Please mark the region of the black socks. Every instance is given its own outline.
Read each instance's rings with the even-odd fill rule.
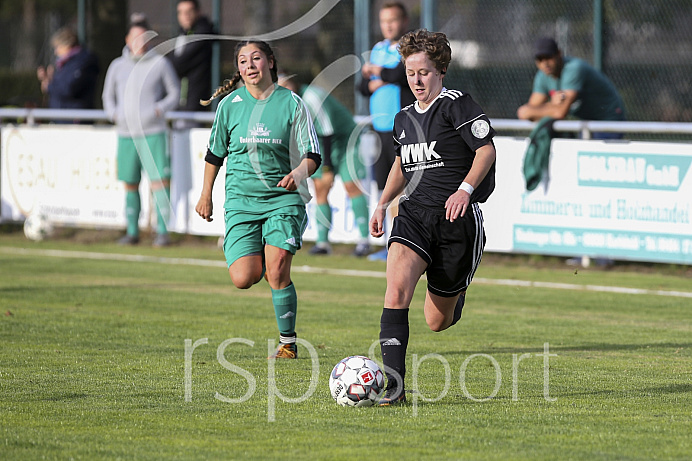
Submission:
[[[403,387],[405,372],[405,361],[409,335],[409,330],[408,317],[409,309],[392,309],[384,308],[381,318],[380,340],[383,363],[385,367],[385,373],[387,377],[387,387],[397,386],[400,380],[402,389]]]

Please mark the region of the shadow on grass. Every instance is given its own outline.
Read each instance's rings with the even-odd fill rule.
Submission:
[[[46,401],[55,401],[55,402],[76,400],[89,397],[89,395],[84,393],[67,393],[55,395],[41,399],[41,400]]]
[[[611,396],[620,398],[625,397],[630,397],[659,395],[670,394],[684,394],[692,392],[692,384],[688,383],[679,383],[662,386],[642,388],[632,388],[624,390],[597,390],[566,393],[557,393],[553,396],[559,397],[580,396],[593,396],[600,395]]]
[[[645,349],[683,349],[692,347],[692,343],[668,343],[621,344],[613,344],[605,343],[569,346],[565,345],[561,346],[556,346],[549,343],[549,353],[563,352],[614,351],[631,351]],[[544,353],[544,346],[538,347],[526,348],[494,347],[490,344],[486,349],[446,351],[440,353],[443,355],[468,355],[477,354],[510,353],[519,354],[526,353]]]

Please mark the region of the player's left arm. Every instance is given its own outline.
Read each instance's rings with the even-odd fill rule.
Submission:
[[[474,189],[479,186],[490,170],[496,158],[496,151],[492,142],[481,147],[476,150],[474,160],[471,168],[457,191],[448,198],[445,204],[446,214],[446,219],[452,222],[459,217],[463,217],[469,207],[471,200],[471,195]]]
[[[277,187],[282,187],[289,191],[295,191],[301,182],[305,180],[315,172],[322,162],[319,145],[319,141],[310,113],[302,99],[293,92],[292,97],[297,101],[292,128],[293,133],[291,138],[295,140],[295,148],[297,148],[300,154],[300,163],[278,182]]]

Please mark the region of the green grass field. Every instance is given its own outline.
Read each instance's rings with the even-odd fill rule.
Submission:
[[[384,291],[383,264],[340,255],[318,258],[299,252],[294,261],[294,280],[299,294],[298,335],[314,348],[315,360],[304,346],[299,361],[267,362],[268,342],[278,341],[269,288],[265,281],[246,291],[232,288],[219,251],[207,240],[191,240],[159,251],[146,246],[124,249],[104,241],[66,238],[36,243],[26,241],[18,231],[0,233],[0,458],[5,459],[470,459],[603,459],[692,459],[692,276],[688,268],[661,266],[616,266],[608,270],[575,270],[549,258],[507,258],[487,255],[469,291],[461,323],[447,331],[435,334],[427,329],[421,309],[425,286],[421,281],[412,306],[408,366],[408,404],[394,408],[342,408],[331,399],[327,385],[330,369],[344,356],[366,354],[377,338]],[[314,390],[310,388],[314,364],[320,365]],[[534,282],[533,286],[512,285],[510,281]],[[365,271],[359,276],[340,269]],[[634,290],[607,291],[612,286]]]

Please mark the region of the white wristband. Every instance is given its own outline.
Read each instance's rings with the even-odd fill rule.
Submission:
[[[471,196],[474,190],[474,187],[470,185],[470,184],[466,182],[461,182],[463,183],[459,186],[458,190],[462,190],[466,191]]]

